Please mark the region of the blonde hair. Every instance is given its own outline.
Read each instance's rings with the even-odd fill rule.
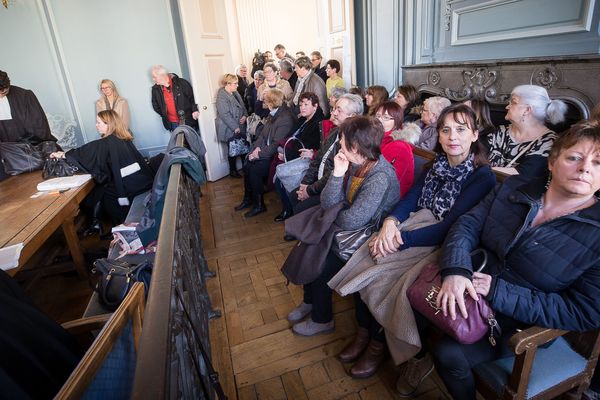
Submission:
[[[103,97],[107,97],[106,96],[102,91],[102,85],[104,84],[108,84],[111,88],[113,92],[115,99],[119,97],[119,94],[117,89],[116,86],[112,80],[108,79],[102,79],[99,85],[99,89]]]
[[[113,110],[106,110],[100,111],[97,115],[107,126],[107,131],[106,136],[113,135],[120,139],[129,141],[133,140],[133,136],[131,134],[126,128],[124,123],[118,114]]]
[[[283,103],[284,95],[283,91],[277,88],[273,88],[266,91],[263,96],[263,102],[267,107],[272,108],[276,108],[280,107]]]
[[[236,75],[228,73],[224,75],[220,82],[223,87],[230,83],[238,82],[238,78],[237,75]]]

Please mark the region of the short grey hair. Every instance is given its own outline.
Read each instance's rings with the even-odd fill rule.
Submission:
[[[438,96],[434,96],[426,99],[423,103],[429,105],[429,112],[439,116],[443,109],[451,105],[450,100],[444,97]]]
[[[554,125],[565,120],[565,115],[567,111],[567,106],[562,100],[551,100],[546,89],[540,86],[534,85],[519,85],[513,89],[511,95],[515,95],[519,97],[522,104],[526,104],[531,107],[533,116],[539,121],[543,122],[547,121]]]
[[[158,75],[163,75],[168,74],[168,70],[162,65],[158,64],[151,67],[151,71],[152,73],[156,73]]]
[[[337,99],[338,99],[343,95],[348,93],[347,89],[342,87],[333,87],[331,91],[330,97],[334,97]]]
[[[242,64],[238,65],[235,69],[235,74],[238,75],[239,75],[239,73],[242,68],[246,68],[247,70],[247,66],[245,64]]]
[[[291,73],[293,72],[293,61],[288,58],[283,58],[279,63],[280,69],[283,71]]]
[[[264,80],[264,72],[262,70],[258,70],[254,72],[253,78],[254,80],[259,79]]]
[[[346,93],[339,97],[337,101],[336,107],[340,100],[346,100],[347,104],[344,110],[347,114],[354,114],[358,116],[362,115],[364,111],[364,106],[363,99],[359,96],[355,94]]]

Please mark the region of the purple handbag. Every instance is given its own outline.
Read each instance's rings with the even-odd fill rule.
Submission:
[[[436,299],[442,285],[440,273],[437,263],[431,263],[424,267],[415,281],[407,291],[407,296],[412,307],[424,316],[437,327],[460,343],[471,344],[480,340],[489,332],[488,339],[492,345],[496,346],[495,332],[499,334],[499,327],[492,309],[484,298],[480,296],[478,301],[473,300],[469,294],[465,293],[465,304],[468,315],[467,320],[458,312],[455,320],[444,316],[441,309],[436,306]],[[472,255],[483,251],[484,258],[481,267],[476,271],[480,272],[485,266],[487,262],[487,255],[483,249],[477,249]]]

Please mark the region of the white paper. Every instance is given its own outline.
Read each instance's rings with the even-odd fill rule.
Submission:
[[[55,178],[47,180],[42,182],[37,185],[37,191],[50,191],[61,190],[79,187],[91,179],[91,174],[84,174],[82,175],[76,175],[64,177]]]
[[[24,244],[20,243],[15,245],[5,247],[0,249],[0,269],[5,270],[13,269],[18,266],[19,262],[20,255]]]

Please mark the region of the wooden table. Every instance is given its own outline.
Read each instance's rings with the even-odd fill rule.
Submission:
[[[71,189],[62,193],[46,193],[36,198],[30,197],[37,192],[37,184],[42,181],[41,170],[33,172],[14,176],[0,182],[0,248],[22,243],[24,247],[21,252],[18,266],[6,272],[13,277],[51,235],[60,227],[62,227],[70,253],[78,273],[82,279],[88,276],[83,255],[73,220],[79,211],[79,204],[95,186],[92,179],[80,187]]]

